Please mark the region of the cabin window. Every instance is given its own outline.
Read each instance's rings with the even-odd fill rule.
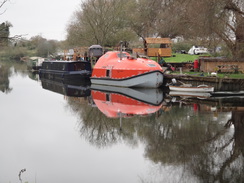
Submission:
[[[169,48],[170,47],[169,44],[162,44],[164,43],[160,44],[160,48]]]
[[[65,69],[65,65],[63,65],[62,68],[63,72]]]
[[[110,94],[107,93],[106,96],[106,101],[109,102],[110,100]]]
[[[106,77],[110,77],[110,74],[111,70],[106,70]]]
[[[51,64],[48,63],[44,63],[43,66],[44,69],[49,69],[49,65]]]
[[[156,67],[156,65],[154,64],[146,64],[150,67]]]
[[[64,72],[65,68],[65,64],[63,63],[57,63],[52,65],[52,70],[63,70]]]
[[[52,63],[51,63],[47,65],[47,69],[51,69],[52,67]]]
[[[85,64],[83,63],[75,63],[74,66],[74,70],[76,71],[85,70]]]
[[[128,56],[124,53],[122,53],[122,56],[120,53],[117,54],[118,58],[120,58],[120,54],[121,56],[121,58],[126,58]]]

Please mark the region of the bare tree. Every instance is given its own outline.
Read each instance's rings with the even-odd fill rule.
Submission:
[[[87,0],[82,2],[80,10],[75,13],[74,18],[67,28],[68,35],[67,40],[72,43],[87,45],[93,44],[112,45],[122,39],[127,38],[127,40],[133,37],[132,32],[143,39],[146,47],[145,37],[155,36],[168,37],[172,38],[178,36],[182,36],[186,39],[191,39],[201,43],[208,44],[207,46],[215,45],[222,41],[224,42],[231,52],[233,57],[237,59],[244,58],[244,0],[207,0],[203,1],[187,0],[126,0],[119,1],[113,0]]]
[[[14,26],[9,22],[7,21],[2,23],[1,22],[0,29],[0,46],[5,46],[7,45],[9,41],[15,41],[20,39],[21,37],[22,39],[22,35],[15,35],[11,37],[9,37],[10,33],[10,27]],[[6,9],[2,10],[2,9],[4,6],[9,0],[2,0],[0,3],[0,15],[1,15],[6,12]]]
[[[83,2],[82,2],[80,10],[75,13],[74,18],[71,24],[67,27],[68,37],[68,41],[73,43],[78,39],[79,44],[84,43],[82,44],[88,45],[95,44],[108,45],[112,45],[119,42],[120,40],[132,35],[129,31],[126,22],[126,8],[127,0],[116,1],[118,0],[88,0]]]
[[[159,32],[157,30],[157,22],[159,18],[160,13],[162,10],[164,0],[153,0],[149,1],[145,0],[131,0],[129,6],[127,7],[128,17],[128,22],[132,31],[135,32],[138,37],[142,38],[145,52],[146,52],[147,48],[146,37],[155,37],[159,36]]]
[[[7,43],[6,39],[7,41],[9,34],[9,27],[13,26],[8,22],[5,23],[4,21],[0,26],[0,45],[6,45]],[[0,9],[2,10],[2,9],[4,5],[8,0],[4,0],[0,2]],[[3,11],[0,11],[0,15],[1,15],[7,10],[3,10]]]
[[[189,38],[200,39],[209,41],[211,38],[216,37],[224,41],[227,46],[231,51],[234,58],[238,59],[244,57],[244,4],[243,0],[207,0],[203,1],[185,0],[172,0],[165,7],[166,11],[162,13],[160,23],[164,22],[161,27],[162,27],[159,31],[161,35],[167,34],[167,25],[171,25],[169,27],[173,27],[175,31],[171,30],[169,31],[179,35],[183,35],[185,38]],[[173,25],[177,25],[178,29],[172,26],[172,22],[174,23]],[[174,16],[170,16],[170,11]],[[166,27],[165,31],[162,26]]]

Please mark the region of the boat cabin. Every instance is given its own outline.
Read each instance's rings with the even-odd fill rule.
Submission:
[[[79,81],[80,82],[90,78],[92,72],[91,65],[89,62],[83,61],[45,61],[44,63],[43,61],[42,67],[39,71],[39,75],[41,79],[43,78],[58,81],[62,81],[72,83],[70,82],[75,82]]]

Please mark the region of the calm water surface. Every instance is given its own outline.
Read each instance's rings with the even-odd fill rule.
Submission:
[[[90,91],[90,86],[84,85],[68,85],[48,80],[39,80],[38,76],[27,71],[24,64],[0,62],[0,142],[1,146],[0,157],[0,183],[14,183],[18,182],[41,183],[77,183],[84,182],[88,183],[101,182],[111,183],[142,182],[244,182],[243,170],[244,134],[244,106],[242,98],[219,99],[213,98],[201,99],[197,98],[189,99],[175,98],[160,90],[126,90],[115,91],[112,87],[104,91],[105,88],[94,88]],[[23,173],[19,174],[22,169],[27,169]]]

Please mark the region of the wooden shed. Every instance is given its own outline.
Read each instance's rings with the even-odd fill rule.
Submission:
[[[146,43],[146,47],[145,49],[141,48],[137,48],[133,49],[133,53],[137,53],[144,54],[150,57],[154,57],[158,56],[165,57],[171,57],[172,55],[172,42],[170,38],[145,38]]]

